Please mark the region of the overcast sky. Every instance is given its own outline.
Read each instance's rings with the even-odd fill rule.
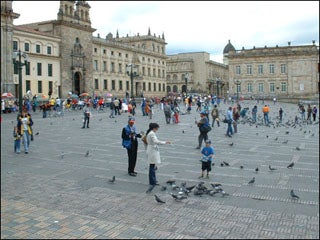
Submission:
[[[87,1],[91,7],[90,12],[92,27],[98,29],[92,35],[97,36],[98,32],[103,39],[110,31],[115,37],[117,29],[120,37],[138,35],[147,35],[149,26],[152,34],[160,35],[164,33],[167,44],[167,55],[185,52],[209,52],[211,60],[222,63],[222,52],[229,39],[236,49],[268,46],[273,47],[277,45],[286,46],[290,40],[291,45],[304,45],[311,44],[314,39],[319,46],[319,1],[253,1],[229,1],[223,2],[213,1],[107,1]],[[13,10],[21,15],[18,19],[14,20],[14,25],[56,19],[59,7],[59,1],[13,1]]]

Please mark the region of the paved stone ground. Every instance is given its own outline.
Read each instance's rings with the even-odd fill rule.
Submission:
[[[148,167],[144,147],[140,141],[137,166],[138,177],[128,176],[126,151],[122,148],[120,136],[122,127],[127,123],[127,113],[110,120],[108,111],[104,113],[94,112],[89,129],[80,129],[82,122],[82,112],[68,112],[62,117],[43,119],[40,111],[33,115],[35,133],[40,132],[31,143],[29,154],[14,154],[13,149],[13,141],[12,132],[16,114],[2,114],[1,131],[1,239],[26,238],[200,238],[216,239],[221,238],[278,238],[319,239],[319,123],[294,127],[253,125],[246,123],[239,124],[237,133],[231,138],[225,137],[226,125],[216,126],[209,134],[217,153],[211,178],[204,180],[207,187],[213,182],[220,183],[229,196],[196,196],[191,193],[188,198],[180,202],[174,200],[168,193],[172,190],[162,191],[158,185],[150,195],[145,193],[148,187]],[[199,132],[194,123],[195,118],[199,118],[194,107],[191,114],[181,116],[181,124],[165,124],[164,114],[157,109],[152,120],[141,116],[140,108],[137,109],[136,124],[138,130],[146,131],[151,120],[160,123],[160,128],[157,134],[160,140],[171,140],[173,144],[159,146],[163,164],[158,167],[157,176],[159,183],[164,186],[167,180],[175,179],[178,185],[185,180],[189,186],[199,183],[201,151],[195,149]],[[275,123],[278,110],[281,104],[285,112],[284,122],[293,120],[297,112],[297,105],[291,104],[265,102],[271,106],[271,120]],[[293,189],[301,197],[297,200],[291,199],[289,192]],[[155,201],[154,193],[164,200],[166,204],[159,204]],[[242,106],[252,108],[254,103],[242,102]],[[228,162],[230,167],[220,167],[222,161]],[[108,183],[112,176],[117,177],[114,184]],[[249,187],[248,181],[256,177],[255,183]],[[293,170],[286,167],[291,162],[295,163]],[[269,164],[278,170],[271,172],[268,168]],[[224,113],[227,105],[221,104],[220,108]],[[258,108],[260,113],[263,105],[259,103]],[[255,167],[259,167],[259,172],[255,173]],[[84,156],[89,149],[89,157]],[[287,145],[281,142],[288,140]]]

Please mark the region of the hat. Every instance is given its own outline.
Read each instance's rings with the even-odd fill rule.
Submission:
[[[135,118],[133,117],[129,117],[128,122],[134,122],[135,120]]]
[[[205,142],[209,144],[211,144],[211,140],[206,140]]]
[[[203,111],[201,112],[200,113],[200,114],[205,115],[207,114],[205,113],[207,112]]]

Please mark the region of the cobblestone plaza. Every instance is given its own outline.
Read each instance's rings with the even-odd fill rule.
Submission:
[[[140,139],[136,170],[138,174],[135,178],[127,174],[128,164],[126,150],[121,147],[121,131],[127,122],[128,113],[109,119],[109,109],[100,113],[93,111],[89,129],[82,129],[82,111],[66,112],[63,117],[42,118],[42,111],[33,114],[35,136],[30,146],[29,154],[15,154],[13,150],[13,128],[17,114],[2,114],[1,131],[1,239],[44,238],[190,238],[207,238],[211,239],[226,238],[278,238],[319,239],[319,123],[290,126],[267,126],[244,123],[238,124],[238,132],[231,139],[225,136],[226,126],[223,122],[219,128],[216,124],[209,135],[216,153],[210,179],[204,179],[205,185],[210,188],[210,183],[221,183],[228,196],[217,195],[213,196],[205,195],[201,197],[190,193],[187,199],[176,201],[169,194],[171,190],[168,185],[166,191],[161,191],[161,186],[166,186],[166,180],[174,179],[178,185],[184,181],[190,186],[199,183],[198,177],[201,172],[200,151],[196,149],[199,131],[194,122],[199,116],[194,106],[190,114],[181,115],[180,124],[166,124],[163,112],[156,105],[153,120],[142,116],[139,105],[136,116],[136,126],[139,131],[146,131],[150,122],[157,122],[161,126],[157,133],[159,140],[171,140],[173,144],[160,146],[162,164],[158,166],[157,176],[160,186],[156,186],[150,194],[145,193],[148,188],[148,164],[144,147]],[[280,105],[284,110],[284,122],[293,121],[298,112],[297,104],[264,102],[270,105],[270,120],[275,123]],[[240,104],[251,109],[255,102],[244,101]],[[154,193],[167,203],[162,204],[156,203]],[[300,198],[296,200],[291,198],[290,193],[291,188]],[[219,108],[224,113],[228,106],[222,103]],[[262,103],[258,103],[258,112],[261,116]],[[222,161],[228,162],[230,166],[219,166]],[[248,186],[248,182],[255,176],[255,183]],[[295,166],[291,169],[286,167],[293,161]],[[111,184],[109,178],[116,177],[115,183]],[[268,170],[270,165],[278,170],[272,171]],[[89,157],[84,155],[89,149]]]

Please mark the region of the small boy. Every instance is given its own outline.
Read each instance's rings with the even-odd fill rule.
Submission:
[[[21,137],[19,132],[18,131],[18,127],[16,126],[15,125],[13,133],[14,141],[14,152],[18,154],[20,153],[20,149]]]
[[[209,178],[209,173],[211,170],[211,166],[215,153],[214,149],[211,145],[211,140],[206,140],[205,144],[207,145],[202,149],[201,153],[203,154],[202,160],[202,172],[200,177],[198,178],[203,178],[205,170],[207,170],[207,173],[206,178]]]

